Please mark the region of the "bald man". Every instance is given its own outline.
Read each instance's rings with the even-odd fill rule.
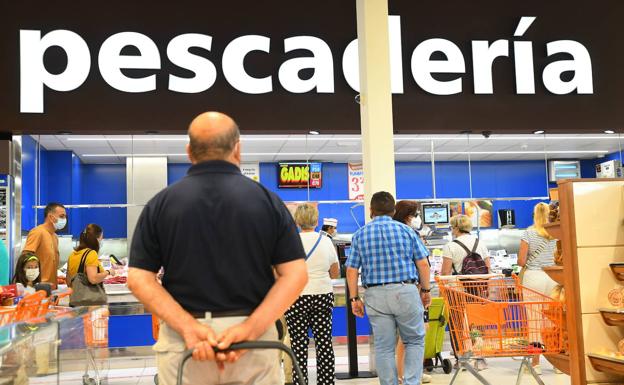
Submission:
[[[307,283],[305,253],[291,215],[279,197],[240,173],[240,136],[238,126],[230,117],[221,113],[209,112],[197,116],[190,125],[187,152],[192,165],[184,178],[160,192],[146,205],[138,221],[131,246],[128,285],[135,296],[162,321],[158,341],[154,346],[157,356],[159,384],[175,385],[178,366],[184,349],[194,349],[194,361],[187,365],[184,374],[184,384],[234,384],[274,385],[281,382],[278,352],[264,351],[214,353],[214,347],[225,350],[233,343],[252,340],[277,340],[275,322],[297,298]],[[165,269],[161,287],[156,276],[161,266]]]

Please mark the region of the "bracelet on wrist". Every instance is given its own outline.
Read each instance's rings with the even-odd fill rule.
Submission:
[[[430,287],[429,289],[422,288],[420,289],[421,293],[425,294],[429,294],[431,291]]]
[[[358,296],[350,298],[350,302],[352,303],[360,300],[360,298],[361,297]]]

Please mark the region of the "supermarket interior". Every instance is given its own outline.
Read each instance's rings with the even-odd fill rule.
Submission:
[[[151,3],[114,1],[85,5],[66,1],[0,4],[0,105],[0,385],[53,384],[73,385],[298,384],[464,385],[509,383],[551,385],[624,384],[624,114],[620,16],[624,14],[624,2],[606,0],[596,4],[530,1],[505,5],[489,0],[469,5],[457,0],[442,3],[394,2],[383,0],[273,2],[272,6],[249,2],[210,4],[196,0]],[[187,282],[182,268],[165,269],[166,262],[193,270],[191,260],[164,246],[163,229],[181,235],[180,222],[147,226],[147,216],[181,207],[162,194],[187,188],[207,163],[213,168],[236,165],[244,177],[235,188],[261,188],[247,201],[278,200],[271,214],[288,213],[285,231],[269,252],[254,244],[268,272],[270,285],[284,281],[276,255],[286,236],[294,235],[310,283],[294,297],[276,328],[280,347],[291,347],[296,357],[272,354],[279,379],[240,379],[231,373],[251,373],[252,348],[221,371],[212,363],[178,362],[188,344],[175,351],[162,340],[184,334],[173,327],[174,312],[205,322],[255,316],[260,302],[251,309],[162,307],[132,285],[134,271],[148,271],[135,260],[147,232],[156,249],[172,251],[149,273],[173,302],[200,294],[240,304],[235,292],[207,293],[208,282]],[[241,195],[217,197],[203,187],[213,206],[198,198],[192,217],[166,214],[198,226],[180,242],[215,244],[193,258],[213,261],[217,248],[226,271],[210,272],[223,287],[245,287],[254,295],[271,298],[270,286],[258,289],[254,278],[267,275],[238,264],[238,249],[260,235],[246,230],[270,222],[235,207],[226,219],[207,209]],[[388,269],[398,278],[376,281],[364,265],[353,266],[367,248],[394,239],[386,234],[367,242],[361,240],[389,215],[415,242],[406,259],[393,249],[369,269]],[[206,111],[213,111],[207,120],[231,116],[237,130],[227,156],[196,160],[193,129]],[[312,314],[306,321],[303,346],[294,336],[301,326],[293,321],[303,302],[321,295],[308,293],[314,279],[327,285],[332,299],[323,314],[331,355]],[[414,348],[401,315],[400,297],[385,296],[391,315],[374,307],[374,293],[395,287],[414,287],[420,344]],[[390,193],[397,210],[379,214],[374,201],[382,190]],[[392,317],[392,350],[385,349],[379,318]],[[211,373],[191,381],[184,370]],[[311,209],[313,227],[300,218]],[[307,380],[300,379],[295,368],[307,369]],[[225,146],[221,137],[202,145]],[[331,262],[318,272],[320,255]],[[320,234],[309,244],[305,242],[310,231]],[[399,206],[414,210],[399,218]],[[421,275],[426,255],[428,280]],[[207,222],[214,231],[199,234]],[[222,170],[207,185],[229,173]],[[226,283],[230,276],[247,277]],[[472,250],[459,241],[471,240]]]

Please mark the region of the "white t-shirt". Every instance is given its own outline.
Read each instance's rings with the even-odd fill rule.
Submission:
[[[467,254],[465,250],[461,246],[454,242],[448,242],[443,248],[443,258],[452,259],[455,270],[459,275],[461,272],[463,261]],[[477,237],[471,234],[463,234],[455,239],[459,241],[463,244],[471,251],[474,246]],[[477,247],[476,253],[478,253],[486,262],[490,257],[489,252],[484,243],[480,241]]]
[[[332,282],[329,274],[329,270],[332,264],[338,263],[338,258],[336,249],[331,240],[326,236],[321,236],[321,240],[311,256],[306,260],[309,280],[301,295],[315,295],[331,293],[333,292]],[[315,232],[302,232],[300,235],[304,249],[307,255],[319,238],[319,233]]]

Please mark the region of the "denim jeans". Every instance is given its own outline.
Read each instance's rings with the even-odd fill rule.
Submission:
[[[381,385],[398,385],[398,378],[395,357],[395,350],[397,338],[397,328],[405,347],[405,385],[420,385],[423,368],[425,329],[423,316],[424,310],[417,286],[413,284],[394,284],[385,286],[377,286],[367,289],[365,293],[366,310],[373,330],[375,347],[376,363],[379,379]]]

